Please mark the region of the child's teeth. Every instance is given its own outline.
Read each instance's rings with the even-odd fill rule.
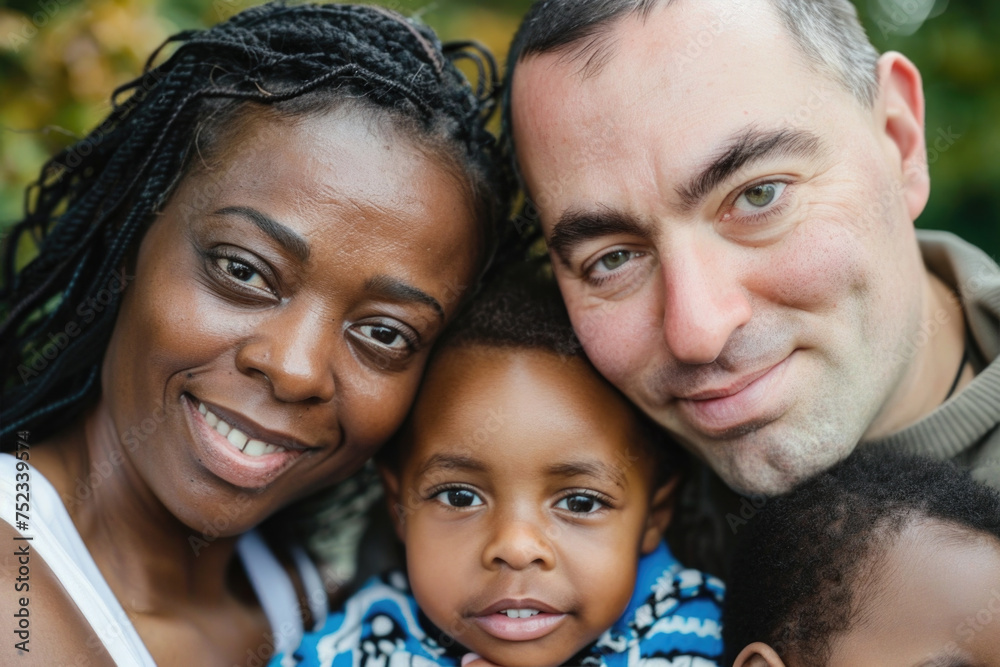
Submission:
[[[541,613],[537,610],[529,609],[508,609],[500,612],[500,613],[505,614],[510,618],[527,618]]]
[[[227,438],[233,445],[242,450],[243,450],[249,439],[247,436],[237,429],[234,428],[228,433]]]
[[[220,419],[205,407],[203,403],[199,405],[199,410],[204,416],[206,422],[238,449],[251,456],[259,456],[280,451],[287,451],[282,447],[263,442],[259,440],[251,439],[240,430],[232,427],[227,423]]]

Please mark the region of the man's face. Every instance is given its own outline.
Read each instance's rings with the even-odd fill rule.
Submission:
[[[610,55],[599,70],[580,73],[587,58],[545,53],[520,63],[512,87],[514,138],[529,197],[538,207],[558,279],[577,332],[591,360],[608,379],[703,458],[736,490],[778,492],[847,456],[898,390],[907,367],[898,362],[900,345],[919,329],[924,273],[911,224],[925,200],[902,165],[909,152],[882,102],[867,110],[831,77],[812,70],[767,3],[711,1],[660,7],[644,19],[627,17],[612,29]]]

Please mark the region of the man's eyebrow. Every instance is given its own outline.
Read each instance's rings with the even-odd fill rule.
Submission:
[[[751,127],[734,136],[726,142],[720,153],[700,172],[676,190],[683,203],[684,210],[691,210],[697,207],[715,188],[742,168],[765,159],[780,156],[812,157],[820,152],[823,142],[815,135],[805,130],[790,130],[762,131]]]
[[[640,220],[625,213],[609,209],[598,211],[585,211],[570,209],[564,212],[554,227],[548,243],[549,249],[553,251],[565,265],[569,266],[571,253],[578,246],[592,239],[621,234],[648,238],[650,231]]]
[[[487,472],[487,466],[477,459],[468,455],[456,454],[443,454],[439,453],[431,456],[422,465],[417,472],[417,476],[421,476],[432,470],[437,469],[460,471]]]
[[[408,302],[414,302],[429,305],[436,313],[441,320],[445,320],[445,314],[442,306],[434,297],[415,287],[390,276],[378,275],[366,281],[365,289],[385,298]]]
[[[626,489],[626,478],[623,472],[619,467],[599,461],[581,460],[563,462],[549,466],[546,471],[549,476],[570,477],[587,476],[612,482],[623,489]]]
[[[292,253],[299,261],[304,262],[308,259],[310,252],[310,247],[307,241],[295,231],[253,208],[242,206],[229,206],[215,211],[213,215],[236,215],[248,220],[286,249]]]

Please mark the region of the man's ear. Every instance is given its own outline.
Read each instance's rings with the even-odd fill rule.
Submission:
[[[399,485],[399,475],[384,464],[378,464],[377,468],[383,484],[387,506],[394,528],[399,539],[405,542],[405,531],[406,509],[400,502]]]
[[[924,209],[929,197],[930,188],[925,135],[925,104],[920,73],[914,64],[899,52],[887,52],[878,59],[877,70],[879,85],[878,98],[876,102],[876,118],[884,128],[885,145],[890,152],[891,160],[901,173],[904,200],[911,220],[915,220]]]
[[[785,667],[785,664],[773,649],[766,644],[760,642],[756,642],[745,647],[737,657],[732,667]]]
[[[675,473],[669,479],[654,490],[641,543],[641,553],[645,555],[655,550],[663,538],[664,533],[671,521],[675,504],[675,496],[674,492],[681,476]]]

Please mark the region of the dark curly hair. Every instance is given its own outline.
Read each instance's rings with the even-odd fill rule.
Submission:
[[[539,349],[565,356],[571,356],[586,359],[585,353],[573,329],[568,313],[551,272],[547,257],[514,265],[494,276],[459,315],[440,340],[438,351],[448,347],[473,346],[504,348]]]
[[[112,112],[92,133],[47,161],[37,182],[26,195],[26,214],[5,240],[0,288],[0,436],[28,428],[45,437],[99,393],[99,371],[118,310],[122,290],[107,289],[181,179],[198,169],[249,110],[267,108],[280,119],[320,113],[342,104],[355,105],[384,119],[460,171],[484,228],[484,257],[488,257],[507,213],[510,192],[493,136],[485,128],[494,109],[497,77],[491,55],[471,42],[442,45],[429,28],[382,8],[351,5],[293,5],[274,3],[249,9],[207,30],[189,30],[171,37],[151,57],[142,76],[114,91]],[[481,74],[475,90],[453,64],[457,59],[471,59]],[[35,244],[38,255],[24,267],[16,267],[18,251]],[[84,324],[79,323],[79,306],[97,299],[104,308],[90,310]],[[151,66],[161,50],[172,43],[178,46],[164,63]],[[64,344],[57,355],[42,356],[55,339]]]
[[[789,494],[769,500],[743,533],[732,567],[723,620],[723,635],[727,664],[731,664],[744,647],[756,641],[768,643],[784,660],[792,657],[808,665],[826,665],[834,636],[849,630],[855,622],[861,604],[853,585],[876,565],[908,525],[927,520],[942,522],[973,532],[994,537],[1000,543],[1000,493],[973,480],[968,473],[949,463],[861,448],[842,463],[797,487]]]
[[[495,273],[457,317],[435,346],[429,365],[450,349],[472,347],[521,350],[541,350],[561,357],[578,359],[597,375],[576,335],[546,257],[542,257],[508,266],[504,271]],[[640,445],[656,469],[655,481],[661,484],[677,472],[688,459],[676,443],[659,427],[610,384],[606,383],[609,389],[631,409],[635,419]],[[398,437],[380,451],[377,460],[394,468],[398,465]]]

